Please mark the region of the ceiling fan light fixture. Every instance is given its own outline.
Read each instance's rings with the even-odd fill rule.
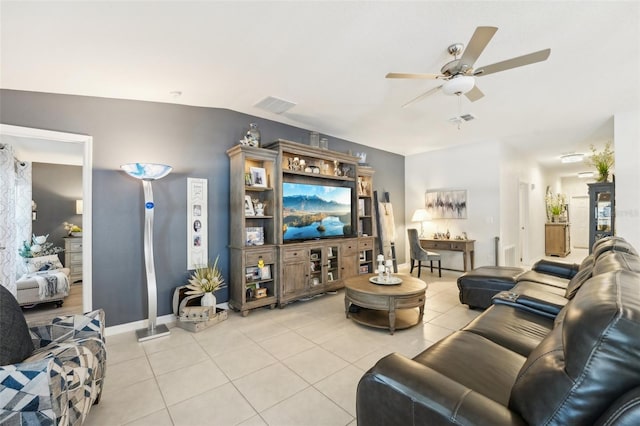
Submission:
[[[455,76],[443,84],[442,89],[443,92],[448,95],[459,95],[464,94],[470,91],[474,87],[475,83],[475,79],[471,76],[459,75],[461,76]]]

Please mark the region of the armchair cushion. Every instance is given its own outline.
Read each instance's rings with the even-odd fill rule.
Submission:
[[[30,335],[27,324],[21,309],[15,297],[4,287],[0,285],[0,366],[5,365],[18,363],[27,358],[33,352],[34,348]]]

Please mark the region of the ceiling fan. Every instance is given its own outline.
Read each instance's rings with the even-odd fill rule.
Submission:
[[[455,59],[442,66],[440,74],[412,73],[388,73],[385,78],[404,79],[425,79],[446,80],[443,84],[429,90],[406,103],[404,107],[423,99],[441,90],[446,94],[459,96],[463,94],[473,102],[485,96],[475,84],[475,78],[546,60],[550,54],[550,49],[543,50],[474,69],[474,64],[499,28],[483,26],[477,27],[466,48],[460,43],[453,44],[448,47],[448,51]]]

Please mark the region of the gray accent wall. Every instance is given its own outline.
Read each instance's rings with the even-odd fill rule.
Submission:
[[[82,216],[76,214],[76,200],[82,199],[82,167],[66,165],[41,163],[33,162],[32,167],[32,198],[37,204],[37,218],[32,224],[32,232],[36,235],[49,235],[48,240],[55,246],[65,248],[64,236],[68,235],[62,224],[66,221],[82,227]],[[60,253],[59,258],[64,263],[64,253]]]
[[[186,177],[208,178],[209,216],[209,258],[219,255],[223,273],[228,277],[229,215],[235,213],[229,211],[229,161],[225,151],[241,139],[251,122],[257,122],[264,144],[280,138],[308,144],[309,130],[295,127],[225,109],[195,107],[171,104],[8,90],[0,90],[0,122],[5,124],[89,135],[93,137],[93,307],[105,309],[108,327],[144,319],[147,315],[142,236],[144,215],[142,184],[119,170],[121,164],[133,162],[152,162],[169,164],[175,168],[171,174],[153,184],[154,200],[156,204],[154,244],[158,292],[158,315],[171,314],[171,300],[175,287],[185,284],[189,274],[186,268]],[[352,142],[328,136],[330,149],[345,152],[367,152],[367,162],[375,169],[374,190],[390,192],[397,226],[403,226],[404,210],[404,156],[367,147],[366,141]],[[397,258],[404,261],[405,235],[397,235]],[[217,293],[218,302],[228,301],[228,288]]]

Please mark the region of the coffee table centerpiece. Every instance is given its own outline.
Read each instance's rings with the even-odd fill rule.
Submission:
[[[391,268],[393,265],[392,259],[385,260],[383,255],[379,254],[377,257],[378,266],[377,271],[378,275],[370,277],[369,280],[372,283],[380,285],[398,285],[402,283],[402,279],[396,276],[391,276]]]

